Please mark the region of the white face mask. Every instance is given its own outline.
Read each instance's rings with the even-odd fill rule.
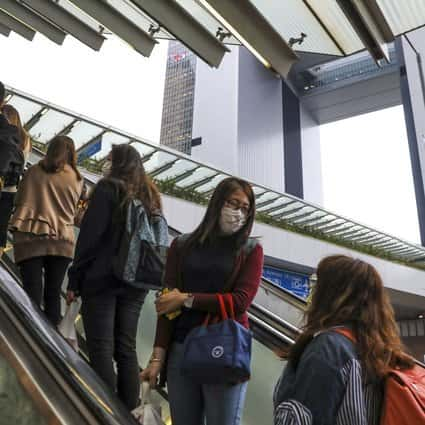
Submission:
[[[104,177],[108,176],[110,174],[112,166],[112,161],[108,160],[107,160],[103,163],[102,168],[102,173]]]
[[[229,207],[223,207],[221,211],[220,221],[219,222],[222,233],[226,235],[231,235],[239,231],[243,227],[246,222],[246,217],[244,213],[239,209],[236,210]]]

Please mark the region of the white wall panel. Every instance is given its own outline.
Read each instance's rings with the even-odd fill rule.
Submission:
[[[300,110],[302,157],[304,200],[320,205],[323,205],[323,188],[322,169],[321,158],[320,135],[320,129],[319,125],[314,119],[306,108],[301,104]]]
[[[238,47],[233,47],[233,51],[225,55],[221,66],[217,69],[213,69],[200,60],[197,61],[197,66],[195,86],[194,112],[192,138],[202,137],[202,144],[193,148],[192,153],[193,158],[208,163],[232,174],[237,174],[238,160],[237,137],[238,77]]]
[[[239,175],[243,177],[280,191],[284,190],[284,161],[283,136],[282,87],[282,81],[269,71],[245,49],[241,48],[239,54],[239,103],[238,112]]]

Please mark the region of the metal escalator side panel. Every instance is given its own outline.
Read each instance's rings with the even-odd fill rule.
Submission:
[[[42,365],[45,377],[50,377],[57,387],[56,393],[63,394],[76,411],[80,412],[85,422],[66,422],[80,425],[85,423],[94,424],[116,425],[121,424],[136,424],[135,420],[126,409],[95,374],[89,366],[65,341],[51,326],[41,313],[28,298],[23,290],[4,268],[0,266],[0,311],[15,328],[15,339],[24,343],[29,346],[33,357],[32,361],[37,361]],[[0,330],[4,325],[3,320],[0,324]]]

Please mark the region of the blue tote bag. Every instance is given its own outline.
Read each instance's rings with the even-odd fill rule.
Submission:
[[[220,384],[227,383],[237,383],[249,379],[250,375],[251,347],[251,332],[235,320],[233,297],[229,294],[217,294],[220,307],[220,313],[219,322],[214,321],[210,322],[211,318],[210,313],[202,325],[192,330],[185,339],[184,348],[184,356],[182,366],[182,374],[200,383]],[[226,310],[224,298],[228,301],[230,309],[230,318]]]

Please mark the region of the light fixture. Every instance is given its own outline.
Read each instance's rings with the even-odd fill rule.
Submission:
[[[287,77],[292,65],[300,59],[284,39],[280,35],[268,22],[249,0],[199,0],[198,1],[211,15],[249,50],[265,67],[273,70],[283,77]]]
[[[418,317],[418,319],[424,319],[424,314],[419,314]]]
[[[337,0],[338,4],[368,51],[379,66],[382,59],[389,63],[390,59],[389,50],[387,44],[394,41],[395,37],[385,17],[376,0]]]
[[[215,67],[219,66],[225,54],[229,49],[218,39],[212,34],[177,2],[168,0],[131,0],[138,8],[179,40],[211,66]]]

